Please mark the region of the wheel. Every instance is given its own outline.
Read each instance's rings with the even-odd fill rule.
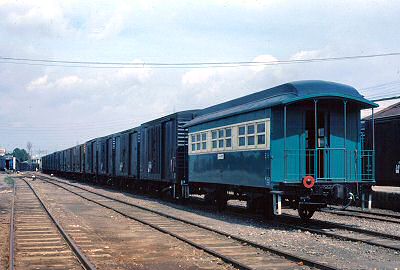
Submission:
[[[224,211],[226,209],[227,205],[228,197],[227,199],[227,194],[225,189],[218,189],[217,191],[216,200],[217,210],[220,212]]]
[[[298,209],[298,213],[301,219],[304,220],[309,220],[313,215],[315,211],[316,210],[309,207],[303,206],[299,206]]]
[[[273,220],[275,217],[273,209],[273,198],[272,194],[268,194],[266,195],[265,195],[262,201],[263,203],[262,205],[263,215],[266,220],[269,221]]]

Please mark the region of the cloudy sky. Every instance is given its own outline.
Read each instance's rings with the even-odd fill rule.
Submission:
[[[176,1],[147,0],[143,1],[0,1],[0,57],[80,61],[147,63],[151,62],[164,63],[246,61],[266,61],[333,57],[400,52],[400,1],[254,1],[250,0]],[[25,147],[28,140],[32,142],[34,151],[44,150],[49,152],[82,143],[86,140],[136,126],[143,122],[175,111],[204,107],[293,80],[318,79],[334,81],[349,84],[359,89],[384,84],[388,86],[363,90],[365,94],[375,96],[385,93],[400,92],[400,56],[318,63],[249,67],[219,67],[166,69],[145,66],[141,68],[99,68],[27,65],[0,58],[0,145],[10,150],[16,147]]]

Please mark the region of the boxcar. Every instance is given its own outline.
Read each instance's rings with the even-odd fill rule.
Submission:
[[[77,145],[72,148],[72,171],[74,174],[75,175],[79,174],[81,171],[81,160],[80,162],[81,154],[81,145]]]
[[[110,137],[111,136],[106,136],[97,139],[97,156],[98,168],[97,172],[99,177],[106,177],[107,175],[107,167],[108,163],[107,156],[107,141]]]
[[[187,181],[187,131],[183,126],[188,122],[193,119],[196,110],[178,112],[143,124],[142,123],[140,130],[140,179],[143,181],[154,181],[147,185],[153,185],[154,189],[171,188],[172,196],[176,196],[176,188],[181,185],[181,181]]]
[[[366,150],[372,148],[374,142],[376,151],[375,162],[376,166],[375,175],[377,185],[390,186],[400,186],[400,116],[400,103],[397,103],[378,112],[374,116],[373,120],[371,116],[364,118],[365,140],[364,146],[365,144]],[[375,127],[373,132],[373,126]]]
[[[129,133],[127,132],[121,132],[113,135],[113,137],[115,141],[115,176],[118,177],[127,177],[128,175],[129,152]]]
[[[139,148],[140,128],[133,128],[128,130],[127,130],[110,135],[104,141],[105,151],[108,163],[106,170],[110,179],[117,185],[126,186],[132,184],[132,180],[139,179]]]
[[[80,147],[80,175],[82,175],[85,173],[85,169],[86,153],[86,146],[85,144],[81,144]]]
[[[97,173],[98,164],[97,163],[97,140],[99,139],[93,139],[85,143],[85,147],[86,151],[85,152],[85,174],[92,176],[95,176]]]
[[[72,146],[71,148],[67,149],[66,152],[66,172],[68,173],[72,173],[73,171],[73,150],[74,150]]]
[[[65,157],[64,150],[62,150],[60,151],[59,152],[60,167],[59,169],[61,173],[62,171],[62,174],[65,170],[65,160],[64,155]]]
[[[346,85],[321,81],[302,81],[285,84],[198,111],[198,116],[186,125],[189,129],[189,177],[192,192],[215,194],[216,199],[221,208],[225,206],[228,195],[249,199],[249,205],[260,202],[265,205],[270,205],[275,214],[280,214],[283,201],[298,210],[302,218],[310,218],[314,211],[334,201],[345,200],[358,195],[358,190],[367,193],[374,182],[373,169],[364,170],[362,164],[370,163],[373,158],[373,150],[361,150],[360,135],[360,110],[378,106],[364,98],[353,88]]]

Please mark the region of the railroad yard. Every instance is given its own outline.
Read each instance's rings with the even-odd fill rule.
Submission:
[[[389,211],[373,210],[370,214],[333,209],[317,213],[313,219],[304,224],[292,210],[285,210],[283,215],[273,221],[266,221],[261,217],[245,210],[242,204],[233,201],[222,215],[215,208],[195,199],[184,205],[144,195],[124,192],[37,173],[35,180],[30,174],[11,176],[16,186],[2,184],[6,176],[10,184],[10,175],[1,174],[1,240],[1,263],[4,270],[13,265],[17,269],[214,269],[396,269],[400,264],[400,234],[398,230],[400,215]],[[14,234],[10,235],[10,227],[14,225]],[[12,214],[14,223],[10,225]]]
[[[303,1],[227,0],[202,1],[118,0],[114,1],[0,0],[0,82],[0,270],[116,269],[163,270],[226,270],[291,269],[301,270],[400,269],[400,24],[400,1]]]

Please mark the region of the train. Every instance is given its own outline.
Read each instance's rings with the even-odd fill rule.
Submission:
[[[268,219],[281,214],[283,208],[288,207],[297,210],[300,217],[307,220],[317,211],[332,204],[347,205],[356,202],[365,207],[371,207],[371,186],[375,184],[375,148],[367,149],[363,144],[361,136],[361,110],[369,109],[373,111],[378,105],[362,96],[353,86],[328,81],[310,80],[290,82],[202,109],[178,112],[149,121],[131,129],[88,141],[82,144],[44,156],[42,160],[42,169],[44,173],[83,179],[161,195],[168,194],[175,199],[185,200],[194,195],[200,195],[223,211],[229,200],[244,200],[251,211],[262,211]]]

